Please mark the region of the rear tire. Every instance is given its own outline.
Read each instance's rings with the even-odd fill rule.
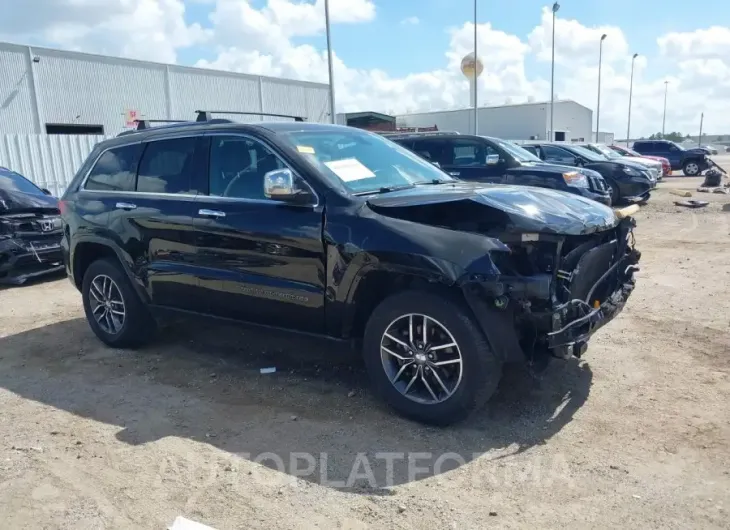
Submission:
[[[137,348],[149,340],[155,328],[154,319],[135,291],[120,264],[114,260],[106,258],[93,262],[85,272],[82,284],[82,296],[85,313],[90,326],[98,338],[107,345],[116,348]]]
[[[463,419],[483,406],[496,390],[501,376],[502,363],[492,351],[468,308],[457,300],[422,291],[407,291],[390,296],[375,308],[366,326],[363,344],[364,360],[376,394],[402,415],[420,422],[438,425],[447,425]],[[422,340],[424,319],[426,323],[427,341]],[[413,343],[408,332],[413,325]]]
[[[689,160],[684,163],[683,168],[683,173],[687,176],[696,176],[701,173],[700,168],[700,163],[695,160]]]

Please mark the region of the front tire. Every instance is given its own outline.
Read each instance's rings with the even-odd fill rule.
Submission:
[[[148,341],[155,327],[153,318],[133,288],[120,264],[110,259],[99,259],[91,264],[85,272],[82,284],[82,296],[85,313],[90,326],[99,339],[109,346],[117,348],[137,348]]]
[[[695,176],[699,175],[701,171],[699,163],[695,160],[686,161],[683,167],[683,171],[686,176]]]
[[[502,364],[492,351],[468,308],[460,301],[422,291],[406,291],[388,297],[374,310],[367,324],[363,344],[364,361],[376,393],[400,414],[420,422],[438,425],[447,425],[463,419],[483,406],[496,390],[500,379]]]

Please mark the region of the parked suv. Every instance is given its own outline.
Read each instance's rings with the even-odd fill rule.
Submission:
[[[642,155],[660,156],[669,160],[672,170],[682,170],[686,176],[696,176],[711,166],[708,156],[708,152],[701,148],[693,148],[687,149],[671,141],[665,140],[638,140],[633,143],[632,149]]]
[[[571,144],[555,144],[547,142],[526,144],[524,148],[533,152],[543,160],[554,163],[591,169],[600,173],[609,186],[613,205],[622,202],[642,202],[649,200],[651,190],[656,187],[657,180],[653,173],[649,172],[643,165],[623,159],[616,159],[610,160],[606,157],[583,147]]]
[[[607,205],[611,204],[610,190],[601,175],[589,169],[584,170],[562,165],[548,164],[516,144],[495,138],[454,133],[423,133],[419,134],[389,135],[388,138],[411,150],[440,167],[452,176],[462,180],[479,182],[534,186],[561,190],[592,199]]]
[[[612,209],[574,194],[531,187],[460,182],[406,149],[374,133],[341,126],[288,122],[241,124],[220,120],[155,127],[98,143],[62,197],[64,232],[62,244],[68,276],[81,293],[86,316],[94,334],[111,347],[135,347],[150,337],[158,310],[170,309],[243,321],[273,329],[307,333],[359,344],[376,393],[401,413],[424,422],[446,424],[464,417],[494,394],[505,362],[529,362],[539,366],[552,357],[566,358],[583,354],[590,336],[619,313],[634,288],[634,275],[640,255],[633,245],[633,218],[617,216]]]

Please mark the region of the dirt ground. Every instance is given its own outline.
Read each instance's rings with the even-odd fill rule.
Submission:
[[[693,211],[674,206],[668,188],[695,189],[701,180],[673,176],[638,215],[637,243],[643,253],[639,284],[625,311],[595,336],[583,361],[555,362],[537,380],[521,369],[508,370],[498,393],[484,411],[466,423],[446,429],[428,428],[402,419],[382,407],[370,394],[362,365],[355,355],[331,347],[210,322],[182,321],[166,326],[155,342],[138,353],[109,350],[94,337],[84,319],[79,294],[65,278],[0,291],[0,528],[162,529],[180,515],[219,528],[528,528],[599,527],[730,528],[730,196],[694,194],[712,202],[708,208]],[[259,368],[275,366],[277,373],[261,375]]]

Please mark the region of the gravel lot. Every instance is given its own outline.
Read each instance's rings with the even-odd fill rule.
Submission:
[[[729,528],[730,496],[730,196],[694,194],[712,204],[694,212],[674,206],[668,188],[695,189],[702,178],[671,177],[639,214],[638,244],[643,253],[640,282],[624,313],[596,335],[583,361],[554,362],[538,380],[518,368],[509,370],[496,397],[481,414],[462,425],[442,430],[411,423],[382,408],[370,394],[360,360],[343,350],[215,323],[183,320],[166,326],[155,343],[138,352],[113,351],[101,345],[84,321],[79,293],[63,278],[0,291],[0,519],[2,528],[162,529],[179,514],[218,528],[431,528],[540,527]],[[259,368],[277,366],[276,374],[261,375]]]

